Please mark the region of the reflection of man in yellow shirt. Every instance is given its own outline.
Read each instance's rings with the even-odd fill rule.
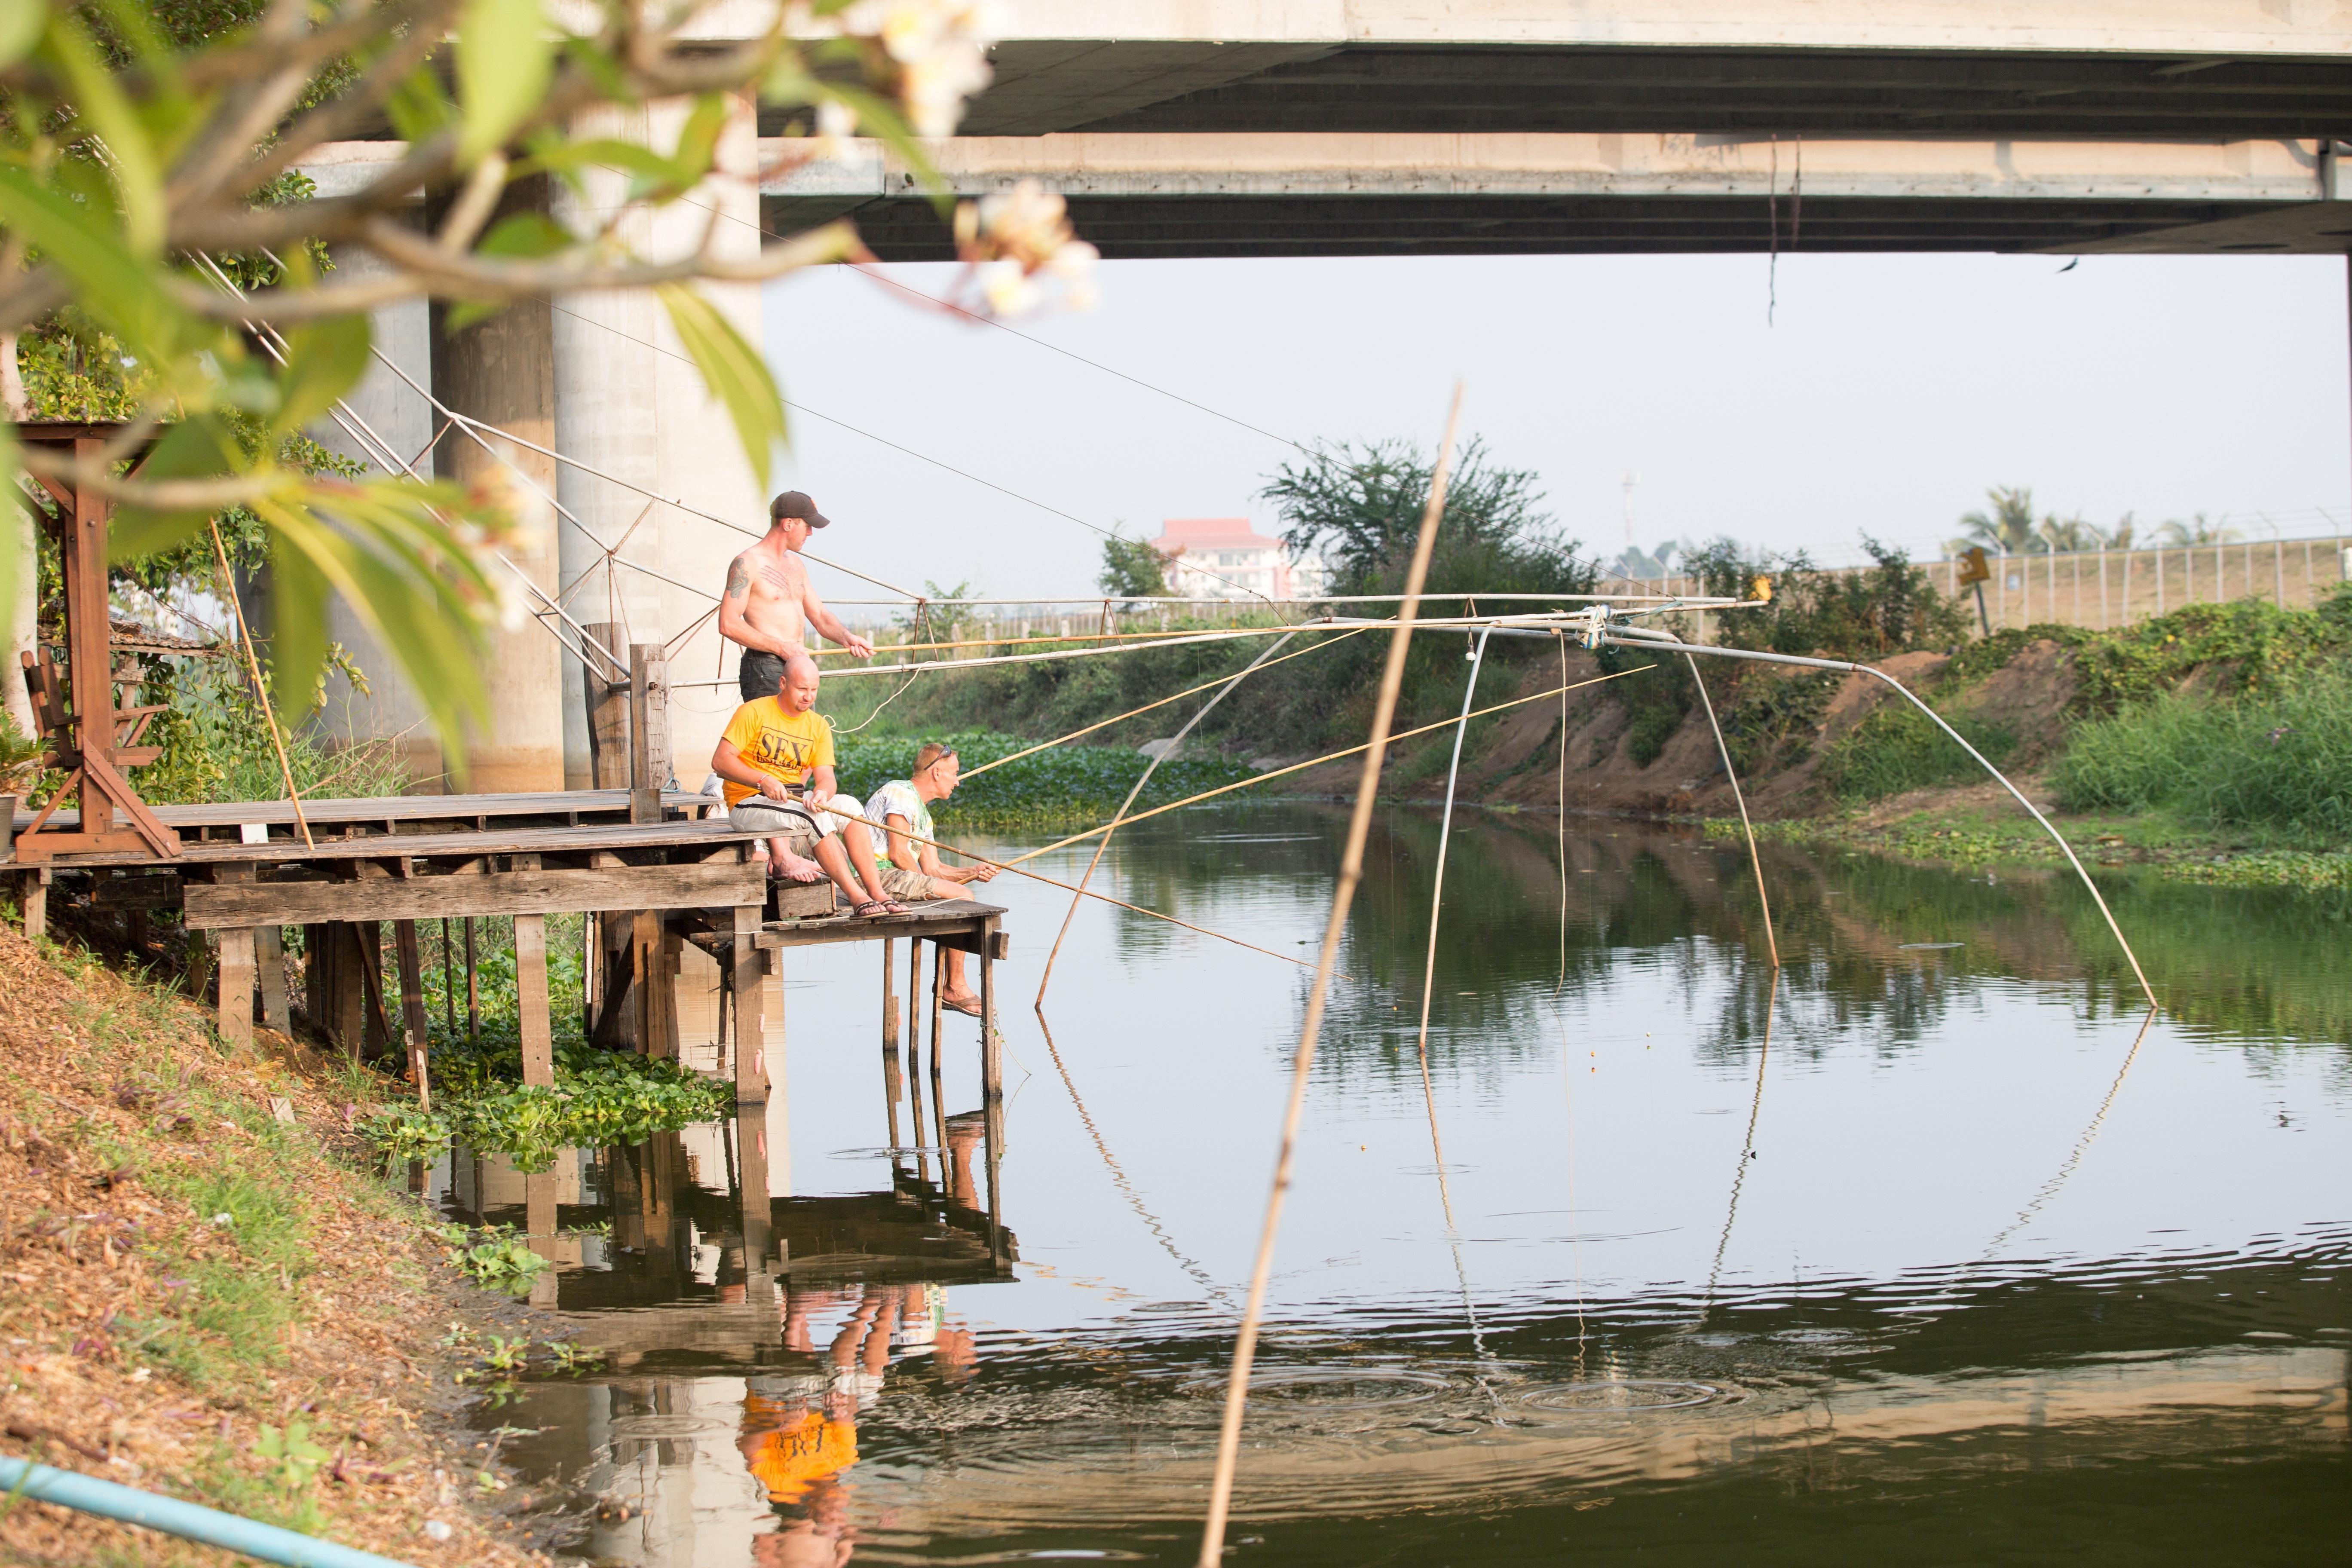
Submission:
[[[772,1502],[801,1502],[818,1484],[828,1481],[856,1462],[856,1427],[845,1410],[836,1418],[829,1399],[825,1409],[813,1409],[796,1401],[779,1402],[753,1393],[746,1398],[744,1447],[751,1473],[761,1482]]]

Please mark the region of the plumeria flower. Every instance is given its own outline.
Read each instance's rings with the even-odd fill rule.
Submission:
[[[971,277],[991,310],[998,315],[1016,314],[1035,307],[1045,296],[1045,280],[1059,285],[1059,302],[1068,310],[1089,310],[1096,302],[1093,270],[1099,255],[1096,247],[1077,238],[1070,224],[1064,197],[1025,179],[1011,188],[959,206],[954,226],[959,253],[971,269]]]
[[[986,52],[1003,30],[1003,12],[992,0],[861,0],[840,14],[836,26],[842,35],[876,39],[899,68],[899,92],[912,129],[920,137],[943,137],[952,133],[967,99],[985,88],[992,77]]]

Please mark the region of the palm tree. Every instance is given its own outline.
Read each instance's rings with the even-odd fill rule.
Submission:
[[[1992,506],[1990,513],[1981,510],[1967,513],[1958,521],[1965,532],[1947,543],[1954,553],[1978,545],[2001,555],[2022,553],[2035,548],[2036,533],[2030,487],[1994,487],[1987,492]]]
[[[2042,549],[2054,552],[2072,552],[2094,551],[2100,547],[2103,536],[2096,527],[2086,522],[2079,513],[2071,518],[2062,519],[2053,514],[2043,519],[2038,530]]]
[[[2113,528],[2104,531],[2099,542],[2105,549],[2127,550],[2132,547],[2136,528],[2134,514],[2126,512]]]
[[[2193,514],[2192,521],[2185,523],[2178,520],[2168,521],[2158,528],[2157,538],[2159,544],[2179,548],[2230,542],[2242,537],[2238,530],[2208,520],[2204,513]]]

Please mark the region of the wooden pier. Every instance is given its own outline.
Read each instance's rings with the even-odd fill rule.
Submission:
[[[597,915],[589,1038],[606,1047],[674,1058],[678,1050],[674,979],[682,942],[709,951],[726,976],[732,1026],[727,1068],[741,1103],[764,1102],[769,1089],[761,995],[782,949],[846,942],[883,942],[886,1078],[897,1093],[898,1006],[892,955],[902,936],[914,954],[931,942],[935,970],[950,948],[976,956],[983,1013],[982,1081],[992,1115],[1001,1100],[992,963],[1008,951],[1000,908],[962,900],[916,905],[905,915],[860,918],[837,910],[830,883],[771,885],[754,850],[759,836],[729,826],[710,797],[668,791],[659,798],[660,821],[640,821],[650,803],[624,788],[538,794],[427,795],[306,802],[307,845],[288,801],[147,807],[173,841],[168,854],[111,839],[103,849],[54,851],[34,865],[14,865],[29,934],[38,934],[59,883],[100,910],[177,910],[189,932],[215,932],[214,985],[220,1033],[233,1042],[249,1041],[257,1020],[290,1029],[282,930],[301,926],[307,957],[302,1012],[314,1031],[356,1057],[403,1044],[421,1096],[430,1092],[417,921],[513,918],[525,1083],[553,1083],[544,917],[559,912]],[[382,926],[392,924],[401,994],[388,997],[381,982]],[[931,1077],[937,1086],[940,1016],[934,975]],[[919,956],[910,971],[909,1010],[921,993]],[[76,829],[72,813],[58,813],[47,826]]]

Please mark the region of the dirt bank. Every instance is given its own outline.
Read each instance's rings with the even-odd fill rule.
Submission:
[[[88,956],[0,930],[0,1450],[294,1528],[420,1564],[547,1563],[523,1547],[528,1505],[451,1417],[475,1393],[454,1381],[463,1361],[442,1345],[453,1322],[514,1322],[516,1311],[458,1280],[416,1208],[361,1171],[366,1157],[347,1129],[362,1082],[278,1036],[251,1055],[230,1055],[184,997],[124,978]],[[247,1560],[60,1509],[22,1502],[0,1517],[0,1557],[26,1563],[215,1563]]]

